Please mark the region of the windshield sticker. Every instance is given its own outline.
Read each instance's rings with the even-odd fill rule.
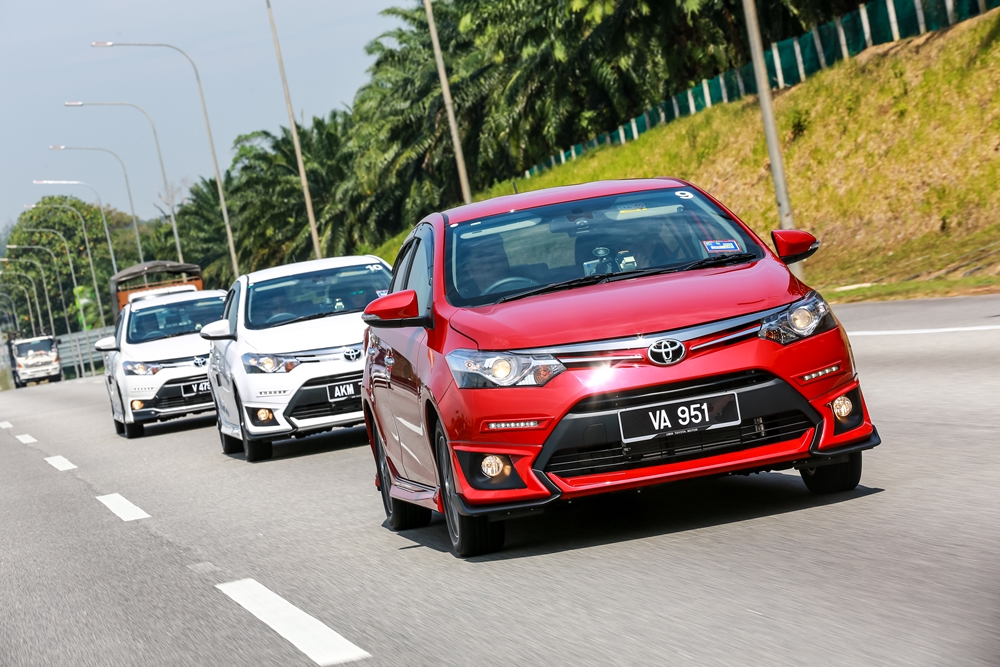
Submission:
[[[679,190],[681,191],[674,192],[676,196],[683,199],[693,199],[694,195],[687,191]]]
[[[740,252],[741,250],[737,241],[733,240],[709,240],[702,242],[706,249],[710,253]]]
[[[380,298],[385,296],[388,294],[388,290],[376,290],[376,296]]]
[[[619,213],[631,213],[645,211],[648,209],[644,204],[640,202],[618,205],[618,209]]]

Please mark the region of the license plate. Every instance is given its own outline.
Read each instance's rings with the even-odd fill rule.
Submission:
[[[328,385],[327,386],[328,401],[333,402],[337,402],[354,398],[360,398],[361,394],[361,381],[352,381]]]
[[[187,397],[210,393],[210,384],[208,380],[199,382],[186,384],[182,385],[182,396]]]
[[[741,420],[737,396],[734,392],[715,395],[698,397],[619,411],[619,419],[624,443],[640,442],[663,436],[668,436],[727,426],[738,425]]]

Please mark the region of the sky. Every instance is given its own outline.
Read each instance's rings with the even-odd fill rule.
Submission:
[[[81,180],[95,188],[105,203],[128,213],[129,206],[123,171],[113,156],[98,151],[52,151],[50,145],[108,148],[119,155],[127,167],[136,213],[141,220],[157,217],[164,189],[150,123],[138,110],[128,107],[64,107],[65,101],[130,102],[146,109],[155,122],[170,188],[184,192],[201,177],[213,176],[211,155],[193,71],[184,56],[168,48],[129,47],[91,48],[91,41],[168,42],[186,51],[196,62],[202,80],[220,171],[228,168],[234,155],[233,142],[238,135],[262,129],[273,131],[289,124],[265,0],[0,0],[0,230],[14,221],[27,205],[47,194],[71,194],[96,203],[93,193],[80,186],[32,185],[33,180]],[[368,42],[396,26],[396,21],[378,14],[389,6],[409,6],[415,0],[271,0],[296,119],[322,116],[350,104],[373,60],[363,50]]]

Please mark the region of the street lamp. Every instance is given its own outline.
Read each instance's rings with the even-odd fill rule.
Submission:
[[[30,296],[26,289],[21,285],[14,283],[12,285],[19,288],[24,292],[28,310],[29,321],[32,328],[32,335],[37,337],[37,330],[34,317],[31,311],[31,303]],[[4,296],[10,300],[12,304],[14,303],[13,299],[8,295],[4,293],[0,293],[0,295]],[[3,285],[8,286],[5,282]]]
[[[34,180],[33,184],[58,185],[80,185],[88,188],[97,196],[107,241],[109,246],[110,256],[114,274],[118,273],[114,251],[107,221],[104,211],[102,199],[96,190],[91,186],[85,182],[72,180]]]
[[[199,73],[196,65],[192,58],[183,50],[173,45],[164,43],[127,43],[105,42],[93,42],[91,46],[100,47],[127,46],[156,47],[170,48],[182,54],[192,66],[196,80],[204,118],[217,186],[218,193],[225,226],[232,264],[235,278],[240,275],[236,252],[223,189],[223,184],[219,169],[204,96]]]
[[[169,215],[173,231],[178,257],[178,261],[184,263],[174,211],[174,199],[173,194],[169,187],[155,124],[149,113],[141,107],[135,104],[127,102],[76,102],[65,102],[64,105],[68,107],[97,106],[128,106],[136,109],[143,113],[150,122],[157,152],[164,186],[164,191],[169,207]]]
[[[38,325],[44,334],[44,329],[43,320],[40,308],[37,286],[33,278],[29,274],[7,270],[0,270],[0,275],[7,274],[14,276],[19,276],[27,278],[31,284],[34,294]],[[31,303],[30,298],[28,300],[29,313]],[[21,286],[25,291],[27,295],[27,290]]]
[[[300,180],[304,195],[308,220],[315,253],[317,260],[322,258],[314,212],[300,144],[284,67],[270,0],[266,0],[267,9],[280,72],[291,129],[293,144],[295,150]]]
[[[94,287],[95,291],[102,328],[107,326],[106,323],[94,264],[90,247],[85,221],[81,213],[75,208],[66,204],[47,204],[31,205],[25,204],[24,208],[29,210],[37,208],[65,208],[70,210],[79,218],[80,222]],[[60,235],[65,243],[65,238]],[[74,276],[74,286],[76,286]]]
[[[19,328],[19,316],[17,312],[16,304],[12,297],[5,293],[0,293],[0,297],[2,297],[6,299],[10,302],[14,317],[14,326],[16,329]]]
[[[71,150],[100,151],[108,153],[115,157],[120,164],[123,170],[127,192],[129,199],[140,263],[144,263],[144,259],[138,225],[139,223],[135,213],[133,200],[126,168],[121,158],[114,152],[108,149],[96,147],[70,147],[62,145],[51,145],[49,150]]]
[[[84,332],[85,340],[91,367],[91,373],[95,374],[95,367],[92,348],[87,331],[86,321],[77,291],[78,287],[71,255],[69,251],[69,245],[66,237],[56,230],[47,228],[23,228],[25,231],[37,233],[52,233],[59,237],[63,242],[73,285],[73,294],[77,306],[80,319],[81,329]],[[60,207],[65,205],[42,205],[38,207]],[[77,212],[72,207],[66,207]],[[96,276],[95,278],[95,288],[96,286]]]
[[[0,257],[0,262],[6,263],[11,262],[22,262],[34,264],[38,269],[41,276],[41,280],[46,301],[50,324],[51,335],[55,335],[54,319],[52,313],[48,290],[43,269],[41,263],[35,260],[24,258],[18,258]]]
[[[469,205],[472,201],[470,187],[466,169],[462,147],[445,66],[432,9],[431,0],[423,0],[427,16],[429,28],[445,105],[450,127],[457,166],[464,202]]]
[[[57,259],[55,253],[43,246],[31,245],[21,245],[7,244],[7,250],[13,249],[18,250],[22,249],[29,250],[41,250],[46,252],[52,257],[53,267],[57,267]],[[56,273],[56,286],[59,287],[60,299],[63,311],[65,325],[68,334],[72,333],[70,324],[62,286]],[[77,357],[78,363],[76,368],[79,378],[83,376],[82,360],[83,356],[80,348],[78,339],[74,339],[77,353]]]

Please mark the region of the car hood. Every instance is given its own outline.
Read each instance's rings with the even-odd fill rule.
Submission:
[[[339,315],[259,330],[243,330],[239,333],[243,338],[243,342],[258,353],[269,354],[293,353],[358,344],[362,342],[366,326],[361,318],[362,312],[340,314]]]
[[[137,361],[153,362],[187,358],[197,356],[205,356],[209,354],[210,348],[210,342],[201,338],[196,332],[188,335],[127,345],[123,352],[130,359]]]
[[[768,257],[750,264],[699,270],[576,288],[485,307],[460,309],[451,318],[451,327],[477,342],[481,349],[497,350],[541,347],[662,332],[751,313],[791,303],[808,293],[808,288],[793,277],[785,266],[776,260]]]

